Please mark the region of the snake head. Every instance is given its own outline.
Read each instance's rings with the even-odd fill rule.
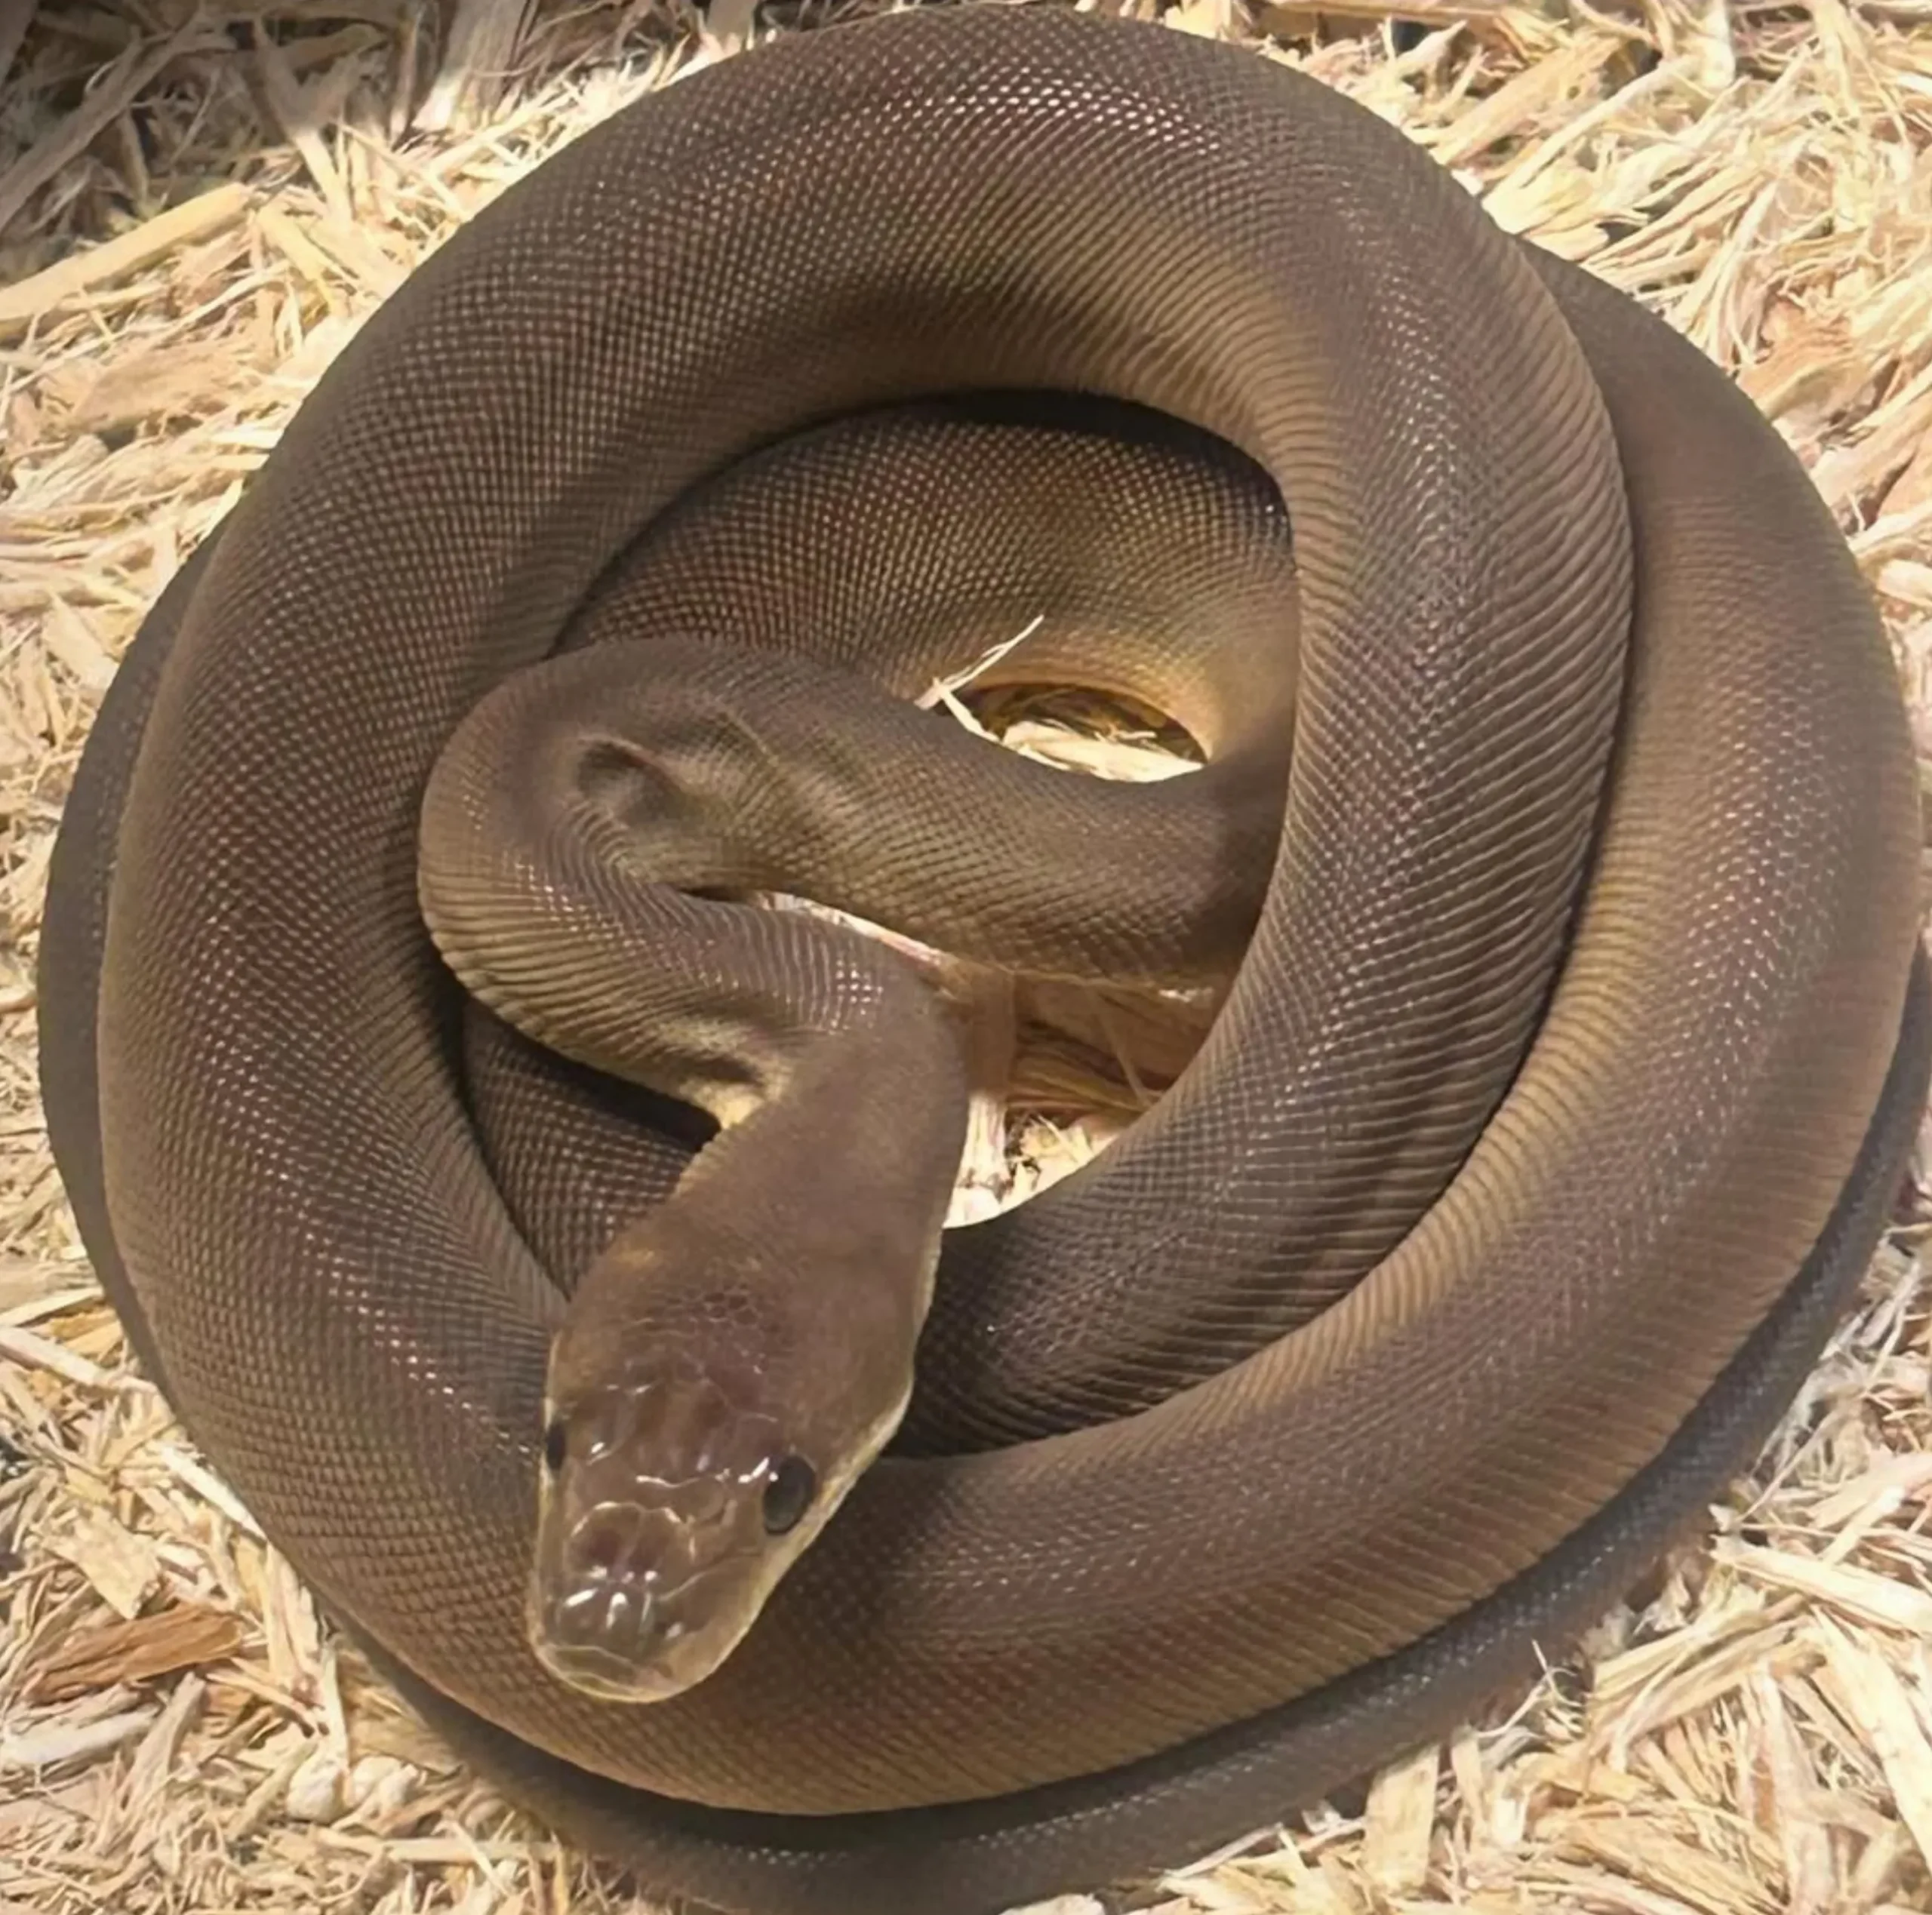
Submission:
[[[750,1628],[771,1589],[818,1531],[849,1483],[826,1482],[824,1462],[793,1446],[775,1418],[755,1411],[701,1369],[672,1366],[613,1380],[552,1409],[546,1429],[538,1532],[528,1603],[531,1641],[541,1661],[565,1684],[601,1698],[635,1703],[668,1699],[712,1673]]]
[[[525,1628],[534,1654],[565,1685],[605,1699],[641,1703],[672,1698],[711,1675],[749,1632],[782,1579],[819,1536],[898,1428],[914,1390],[917,1345],[934,1282],[948,1176],[920,1178],[905,1201],[870,1201],[886,1145],[868,1122],[827,1122],[807,1102],[793,1109],[789,1079],[757,1111],[706,1145],[666,1200],[623,1225],[582,1274],[561,1314],[546,1370],[544,1449]],[[912,1152],[949,1176],[963,1136],[964,1091],[941,1100],[935,1148]],[[956,1040],[922,999],[910,1034],[959,1075]],[[868,1100],[902,1138],[908,1122],[891,1099]]]

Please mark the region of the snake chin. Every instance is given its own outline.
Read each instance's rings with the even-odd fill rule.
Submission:
[[[749,1408],[709,1376],[681,1367],[601,1387],[551,1417],[527,1611],[530,1641],[540,1662],[567,1686],[603,1700],[643,1704],[671,1699],[713,1673],[751,1628],[774,1587],[819,1530],[838,1499],[774,1417]],[[777,1533],[770,1519],[775,1503],[801,1505]]]

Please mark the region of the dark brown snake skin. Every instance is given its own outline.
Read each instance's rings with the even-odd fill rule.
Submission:
[[[53,1145],[102,1280],[192,1435],[328,1604],[478,1767],[655,1888],[765,1915],[974,1915],[1172,1860],[1269,1820],[1458,1720],[1577,1631],[1701,1510],[1771,1427],[1841,1311],[1881,1228],[1926,1090],[1928,1019],[1915,948],[1918,813],[1903,709],[1881,632],[1842,539],[1780,439],[1706,360],[1622,297],[1497,232],[1452,180],[1365,111],[1257,57],[1146,26],[1006,8],[925,11],[800,36],[685,80],[583,137],[472,223],[373,319],[305,405],[239,507],[162,597],[100,714],[57,849],[42,951],[43,1080]],[[663,1107],[556,1065],[458,1000],[417,911],[417,838],[428,776],[463,716],[517,667],[644,621],[866,672],[894,690],[1032,603],[1054,674],[1126,675],[1229,724],[1201,778],[1272,789],[1279,831],[1223,844],[1224,895],[1174,804],[1035,774],[1008,846],[914,751],[881,783],[967,942],[1034,847],[1060,860],[1014,921],[1053,910],[1112,952],[1204,908],[1253,937],[1202,1055],[1156,1111],[1084,1172],[992,1223],[948,1234],[909,1422],[715,1677],[662,1705],[600,1704],[549,1679],[522,1631],[548,1347],[575,1276],[691,1148]],[[1079,407],[1012,460],[1027,403],[891,410],[931,395],[1097,394],[1214,434],[1103,456]],[[878,408],[830,454],[743,462],[805,429]],[[774,1234],[809,1225],[825,1192],[746,1185]],[[949,557],[904,573],[869,557],[926,518]],[[823,503],[881,459],[891,504]],[[1069,474],[1047,535],[1025,472]],[[1269,486],[1287,503],[1294,568],[1287,592]],[[1214,641],[1168,639],[1198,608]],[[784,969],[780,933],[745,961]]]

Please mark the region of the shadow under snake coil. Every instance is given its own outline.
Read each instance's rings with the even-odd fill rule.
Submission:
[[[41,961],[46,1111],[84,1237],[137,1348],[198,1443],[325,1602],[480,1772],[652,1887],[763,1915],[974,1915],[1179,1859],[1305,1803],[1509,1690],[1644,1571],[1767,1435],[1845,1304],[1884,1220],[1927,1087],[1913,764],[1888,650],[1844,543],[1782,441],[1709,362],[1623,297],[1499,232],[1448,176],[1367,111],[1252,53],[1063,10],[928,10],[801,35],[707,69],[614,116],[505,195],[411,277],[322,380],[238,506],[154,608],[99,715],[57,844]],[[1158,1107],[1078,1175],[989,1223],[939,1231],[963,1132],[962,1066],[937,996],[885,945],[731,893],[785,887],[960,951],[1054,974],[1232,982],[1202,1053]],[[1058,775],[968,736],[905,696],[1038,616],[1004,675],[1116,687],[1164,705],[1201,740],[1205,769],[1143,788]]]

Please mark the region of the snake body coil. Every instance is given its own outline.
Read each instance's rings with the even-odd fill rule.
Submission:
[[[457,1748],[567,1832],[676,1891],[761,1915],[974,1915],[1172,1858],[1261,1823],[1458,1720],[1586,1624],[1749,1458],[1814,1357],[1875,1241],[1926,1090],[1928,1019],[1915,957],[1918,813],[1903,709],[1881,632],[1843,540],[1777,436],[1706,361],[1625,298],[1496,230],[1450,178],[1364,110],[1257,57],[1146,26],[1007,8],[917,13],[807,35],[724,63],[617,115],[511,190],[411,278],[324,378],[232,515],[163,595],[103,705],[63,824],[42,944],[43,1074],[50,1133],[91,1253],[144,1362],[272,1539]],[[878,1439],[905,1419],[809,1545],[752,1591],[715,1671],[641,1707],[572,1687],[533,1649],[526,1611],[548,1419],[612,1350],[630,1360],[638,1273],[678,1300],[644,1346],[681,1353],[662,1446],[780,1431],[732,1464],[783,1534],[810,1495],[804,1454],[831,1423]],[[1235,975],[1203,1053],[1157,1108],[1086,1170],[1004,1217],[937,1238],[958,1133],[947,1050],[897,963],[820,925],[672,890],[783,881],[959,948],[1048,970]],[[1202,739],[1204,770],[1134,792],[1051,776],[892,702],[1037,613],[1038,644],[1004,669],[1117,686],[1169,705]],[[713,1105],[715,1145],[660,1100],[594,1074],[643,1047],[647,1084]]]

